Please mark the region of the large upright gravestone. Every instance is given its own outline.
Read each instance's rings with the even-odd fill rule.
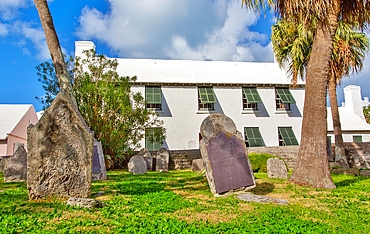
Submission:
[[[203,138],[200,142],[200,152],[206,168],[206,173],[211,192],[215,195],[220,195],[229,192],[252,189],[256,185],[252,169],[249,160],[246,147],[241,133],[237,131],[234,122],[228,117],[222,114],[216,113],[209,116],[202,122],[200,131]]]
[[[46,111],[37,123],[28,127],[28,139],[27,143],[28,151],[28,160],[27,183],[29,199],[34,200],[49,197],[69,198],[70,197],[80,197],[84,198],[89,197],[91,192],[92,170],[92,160],[94,144],[93,132],[90,131],[77,109],[67,94],[62,91],[57,96],[50,107]]]
[[[6,159],[4,165],[4,181],[7,182],[22,182],[27,180],[27,153],[23,145],[19,145],[16,150],[14,154]]]
[[[93,181],[102,180],[106,180],[107,178],[107,176],[105,162],[102,146],[101,142],[100,142],[95,139],[94,140],[94,148],[92,162],[92,179]]]

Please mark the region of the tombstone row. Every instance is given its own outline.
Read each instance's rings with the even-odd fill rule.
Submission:
[[[169,168],[169,153],[167,149],[165,148],[161,148],[161,149],[157,151],[156,155],[153,157],[149,151],[149,150],[145,148],[140,151],[140,153],[131,157],[128,164],[128,171],[136,175],[137,174],[144,174],[148,172],[146,171],[150,171],[154,170],[154,164],[155,166],[155,170],[159,172],[168,172]]]

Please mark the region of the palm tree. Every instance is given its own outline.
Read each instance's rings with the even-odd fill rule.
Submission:
[[[311,27],[313,19],[317,19],[316,29],[313,36],[313,42],[310,57],[307,66],[305,96],[302,125],[302,130],[300,147],[295,168],[290,179],[294,183],[321,188],[334,188],[336,187],[331,178],[327,157],[326,146],[327,125],[326,120],[326,98],[330,67],[330,61],[332,53],[332,41],[340,19],[352,26],[360,28],[364,28],[369,21],[370,0],[335,0],[331,1],[321,0],[254,0],[242,0],[242,4],[249,8],[256,10],[265,9],[269,6],[274,7],[275,12],[279,18],[296,21],[307,27]]]
[[[35,5],[37,9],[46,38],[46,40],[51,56],[56,73],[59,85],[60,91],[66,91],[71,98],[71,99],[76,104],[73,94],[71,82],[70,83],[71,78],[67,69],[67,66],[64,60],[64,58],[56,32],[51,14],[48,7],[47,0],[34,0]]]
[[[337,83],[339,84],[342,77],[348,75],[352,72],[358,72],[362,69],[364,57],[369,45],[369,41],[364,33],[356,32],[347,24],[340,20],[334,37],[333,46],[333,51],[330,62],[330,78],[328,83],[331,109],[332,110],[333,126],[335,138],[335,161],[342,167],[349,168],[345,153],[339,115],[337,101],[336,89]],[[299,78],[303,79],[311,50],[312,46],[313,36],[312,32],[307,30],[301,23],[297,25],[294,21],[281,20],[272,27],[272,41],[274,53],[277,60],[281,66],[288,64],[288,70],[292,77],[293,86]],[[311,28],[315,28],[314,24]]]

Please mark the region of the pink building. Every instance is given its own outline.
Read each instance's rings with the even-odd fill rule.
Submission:
[[[24,145],[26,149],[27,139],[27,127],[31,124],[35,124],[38,120],[36,112],[33,105],[27,104],[0,104],[0,156],[13,155],[17,145],[20,144]]]

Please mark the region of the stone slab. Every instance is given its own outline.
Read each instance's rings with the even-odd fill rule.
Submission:
[[[198,172],[202,171],[205,167],[204,166],[203,159],[196,159],[192,160],[192,166],[191,168],[193,172]]]
[[[284,162],[284,161],[281,160],[277,158],[269,158],[267,161],[267,170],[268,178],[281,178],[285,179],[288,178],[288,173],[287,168]]]
[[[147,173],[147,164],[143,157],[140,155],[135,155],[131,157],[128,164],[128,171],[134,174],[134,175],[143,174]]]
[[[267,203],[273,203],[278,204],[285,205],[289,204],[289,202],[285,200],[276,198],[272,198],[267,196],[257,195],[248,193],[238,194],[237,198],[241,200],[250,202]]]
[[[16,150],[13,156],[8,157],[5,161],[4,164],[4,181],[7,182],[23,182],[27,180],[27,153],[23,145],[19,145]]]
[[[168,172],[169,168],[169,153],[167,149],[165,148],[161,148],[161,149],[157,151],[156,160],[156,171],[163,172]]]
[[[241,133],[237,131],[234,122],[228,117],[222,114],[217,113],[209,116],[202,122],[200,132],[203,137],[200,143],[200,152],[205,166],[208,183],[211,191],[215,196],[225,194],[229,194],[235,191],[241,191],[251,189],[255,187],[255,181],[252,169],[249,160],[246,147]]]
[[[97,141],[98,140],[94,139],[94,149],[92,162],[93,166],[92,167],[92,179],[93,181],[102,180],[106,180],[107,178],[106,167],[105,162],[104,155],[101,142]]]
[[[75,197],[80,197],[85,198],[89,197],[91,192],[92,170],[92,162],[94,143],[94,139],[93,134],[87,126],[73,102],[66,92],[61,91],[54,100],[50,107],[46,109],[40,120],[34,125],[30,125],[27,130],[28,137],[27,145],[28,149],[27,174],[27,184],[29,199],[34,200],[52,197],[64,198]]]

